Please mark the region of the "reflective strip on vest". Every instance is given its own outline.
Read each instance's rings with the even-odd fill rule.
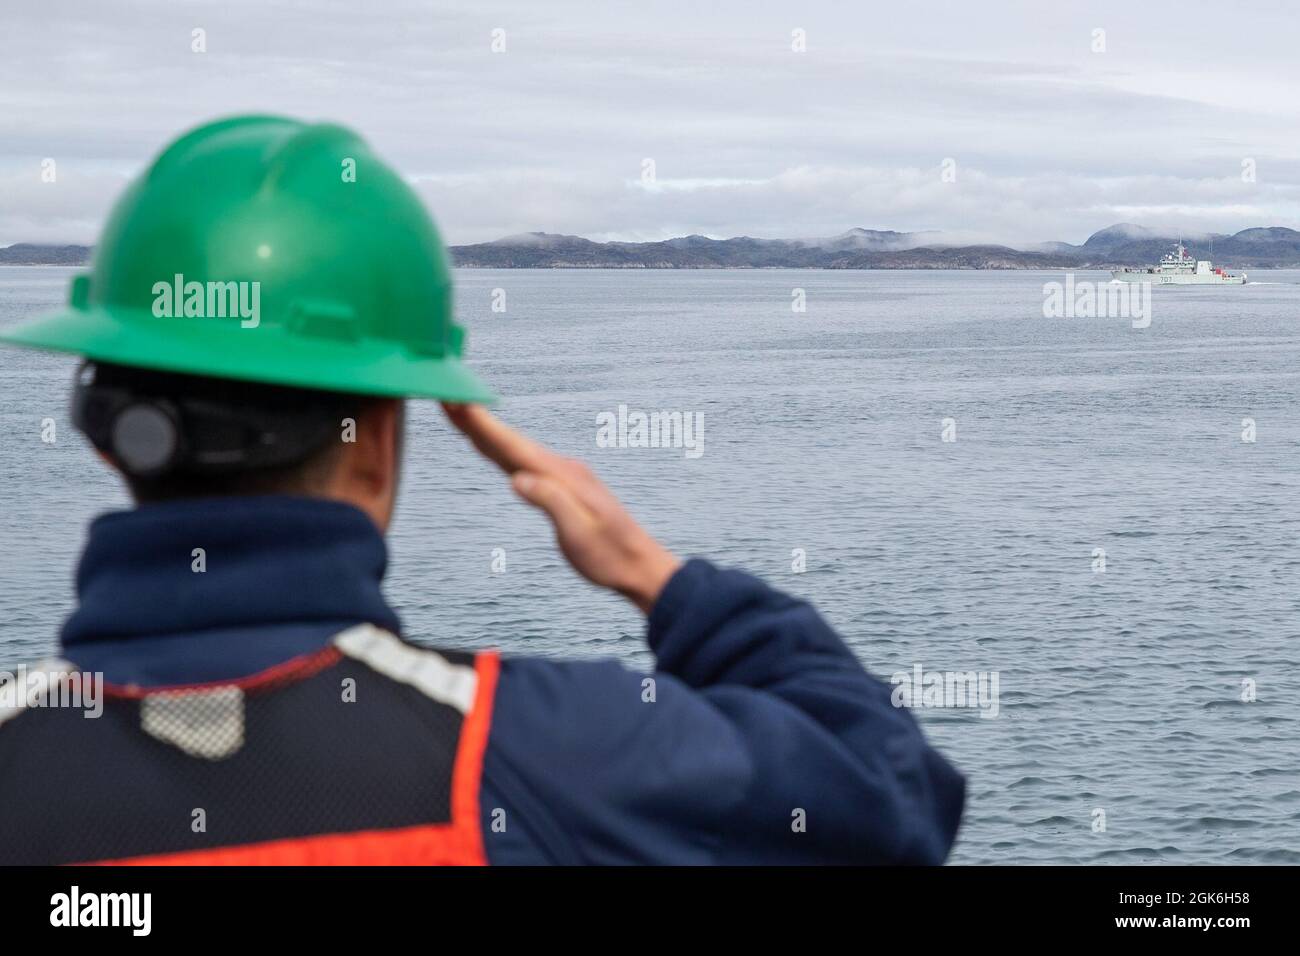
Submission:
[[[474,668],[452,664],[439,654],[405,643],[391,633],[369,624],[363,624],[343,632],[335,637],[333,643],[344,653],[367,664],[378,672],[395,680],[414,686],[431,699],[454,706],[464,714],[469,713],[475,701],[478,679]]]

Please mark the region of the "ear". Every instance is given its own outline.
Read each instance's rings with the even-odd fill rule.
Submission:
[[[368,514],[381,531],[386,529],[391,517],[396,495],[401,453],[399,434],[401,403],[398,399],[381,399],[370,403],[357,415],[354,440],[343,442],[343,450],[328,491],[330,496],[353,504]]]

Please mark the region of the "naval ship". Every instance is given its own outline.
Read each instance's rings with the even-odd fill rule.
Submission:
[[[1112,278],[1117,281],[1158,284],[1245,284],[1246,273],[1231,273],[1221,268],[1215,269],[1209,260],[1198,260],[1188,255],[1185,247],[1180,240],[1173,251],[1163,256],[1157,266],[1141,269],[1127,268],[1112,270]]]

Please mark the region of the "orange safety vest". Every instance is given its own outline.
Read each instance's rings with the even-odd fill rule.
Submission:
[[[0,863],[461,865],[486,864],[479,805],[479,790],[499,664],[496,653],[440,652],[409,643],[370,624],[342,631],[327,647],[240,680],[168,688],[103,687],[101,714],[90,717],[85,693],[77,707],[69,691],[79,679],[88,688],[90,675],[76,675],[64,661],[40,666],[49,677],[45,693],[0,709]]]

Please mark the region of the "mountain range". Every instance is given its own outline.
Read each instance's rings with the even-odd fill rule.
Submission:
[[[489,268],[642,268],[665,269],[744,268],[906,269],[1103,269],[1154,264],[1181,237],[1130,223],[1120,223],[1094,233],[1081,246],[1057,241],[1019,248],[989,244],[956,244],[937,232],[904,232],[855,228],[834,237],[805,239],[711,238],[695,235],[654,242],[596,242],[577,236],[530,232],[479,244],[452,246],[450,251],[456,266]],[[1300,268],[1300,231],[1282,227],[1256,227],[1234,233],[1182,237],[1194,257],[1212,259],[1216,265],[1238,268]],[[17,244],[0,249],[0,265],[78,265],[89,261],[90,246]]]
[[[506,268],[745,268],[910,269],[992,269],[1107,268],[1152,265],[1178,241],[1180,237],[1126,222],[1096,232],[1081,245],[1055,241],[1019,248],[989,244],[957,244],[934,232],[899,232],[855,228],[836,236],[818,239],[761,239],[746,237],[716,239],[695,235],[655,242],[596,242],[575,236],[531,232],[484,243],[451,247],[458,266]],[[1300,268],[1300,232],[1285,227],[1249,228],[1236,233],[1183,237],[1191,255],[1212,259],[1217,265],[1241,268]]]

